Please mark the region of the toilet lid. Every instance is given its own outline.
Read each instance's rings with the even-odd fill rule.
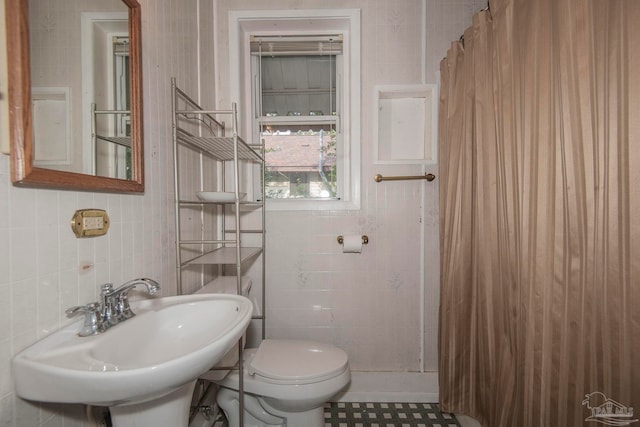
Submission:
[[[308,382],[315,382],[334,377],[345,370],[348,360],[347,354],[343,350],[331,345],[309,341],[287,340],[277,340],[271,339],[262,341],[250,364],[248,374],[253,375],[258,375],[266,381],[303,383]]]

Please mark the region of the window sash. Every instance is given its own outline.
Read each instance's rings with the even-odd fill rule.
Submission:
[[[307,126],[328,125],[337,132],[335,136],[336,140],[334,166],[337,176],[334,191],[329,197],[301,197],[293,194],[279,200],[293,200],[297,201],[310,200],[319,201],[340,200],[347,184],[344,156],[344,143],[341,131],[342,90],[341,84],[343,60],[342,49],[342,36],[332,36],[330,41],[325,38],[320,40],[316,35],[312,41],[309,36],[297,37],[303,40],[293,40],[294,36],[286,36],[286,42],[282,42],[282,37],[277,37],[279,43],[274,43],[268,40],[252,37],[251,51],[252,76],[253,86],[254,136],[262,140],[262,132],[269,126],[282,129],[288,125],[294,127]],[[332,55],[335,62],[335,79],[332,88],[328,88],[333,98],[333,111],[323,111],[321,115],[315,115],[311,112],[307,115],[302,115],[287,116],[283,115],[273,116],[262,110],[262,99],[263,101],[261,58],[265,56],[286,56]],[[264,49],[267,43],[271,43],[269,50]],[[267,196],[274,201],[280,197]],[[266,159],[269,165],[269,156],[267,152]],[[285,170],[281,164],[280,169]]]

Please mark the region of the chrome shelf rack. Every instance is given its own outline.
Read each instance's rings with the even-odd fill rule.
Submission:
[[[223,268],[235,266],[236,293],[243,295],[244,264],[261,256],[261,313],[252,317],[261,324],[262,339],[265,339],[265,224],[264,185],[265,179],[264,144],[250,144],[238,135],[238,111],[235,103],[227,110],[205,110],[176,85],[176,80],[172,77],[172,118],[174,166],[177,290],[179,295],[184,293],[183,273],[185,269],[195,265],[208,266],[219,266],[208,276],[218,276],[228,272]],[[242,200],[240,189],[247,182],[241,182],[241,167],[257,167],[261,176],[260,183],[253,188],[252,202]],[[184,208],[191,209],[190,220],[202,222],[196,225],[200,232],[199,238],[186,238],[183,234],[182,212]],[[243,422],[244,400],[243,364],[237,362],[243,360],[243,337],[238,343],[238,356],[234,363],[239,372],[240,415]],[[213,191],[233,193],[229,201],[204,201],[196,197],[196,191]],[[260,226],[252,228],[243,227],[243,214],[260,210]],[[183,147],[198,158],[199,167],[183,169],[180,156],[185,153]],[[259,237],[252,242],[259,240],[259,245],[245,246],[242,240],[250,235]],[[186,191],[180,180],[187,177],[193,188]],[[217,222],[218,226],[208,228],[204,221],[208,219]],[[215,369],[227,372],[234,366],[222,366]],[[229,136],[223,116],[230,120]],[[212,170],[205,171],[205,165],[211,165]]]

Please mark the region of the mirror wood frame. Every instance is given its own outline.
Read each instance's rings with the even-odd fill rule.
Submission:
[[[11,177],[13,184],[18,186],[91,191],[138,193],[144,192],[142,97],[141,38],[141,8],[137,0],[121,0],[129,9],[131,117],[131,153],[132,179],[128,180],[96,176],[48,169],[34,166],[33,161],[34,152],[33,139],[31,94],[28,0],[5,0],[6,33],[8,68],[8,96],[10,147],[10,163]]]

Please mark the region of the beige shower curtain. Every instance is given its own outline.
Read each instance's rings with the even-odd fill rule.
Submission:
[[[490,10],[474,15],[473,26],[464,33],[464,42],[455,42],[441,64],[440,123],[441,296],[439,364],[441,409],[471,415],[487,427],[559,427],[615,425],[604,422],[620,421],[640,426],[640,386],[640,0],[490,0]],[[620,412],[610,418],[606,408]]]

